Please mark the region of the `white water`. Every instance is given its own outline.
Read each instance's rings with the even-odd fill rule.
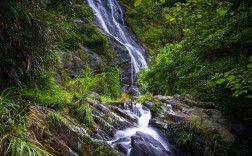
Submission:
[[[136,134],[137,131],[140,131],[146,134],[147,134],[151,135],[154,139],[160,142],[166,150],[168,150],[168,146],[159,134],[152,128],[148,126],[149,122],[149,121],[151,118],[151,114],[149,109],[145,109],[144,111],[142,104],[138,103],[134,104],[133,103],[133,108],[132,112],[131,110],[127,104],[124,104],[124,110],[138,118],[138,123],[136,127],[129,128],[121,131],[116,132],[116,133],[114,136],[114,137],[113,141],[110,141],[110,143],[119,139],[119,138],[130,137]],[[130,144],[130,141],[126,142],[123,143]]]
[[[93,11],[94,12],[96,21],[101,28],[123,45],[125,46],[125,47],[128,51],[131,58],[131,80],[133,85],[134,83],[134,74],[135,72],[139,72],[142,68],[146,68],[148,67],[144,56],[143,55],[145,52],[144,48],[140,45],[137,42],[132,35],[128,30],[124,24],[123,13],[121,8],[116,0],[87,0],[88,4]]]

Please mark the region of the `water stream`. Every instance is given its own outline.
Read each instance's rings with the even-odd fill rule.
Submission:
[[[149,121],[151,118],[151,114],[150,110],[139,103],[133,103],[131,107],[127,104],[125,102],[124,107],[124,111],[134,116],[138,119],[138,122],[136,127],[127,128],[127,129],[121,131],[117,131],[115,135],[114,136],[114,140],[109,142],[111,143],[121,138],[129,138],[134,135],[135,135],[137,131],[138,131],[142,132],[151,136],[156,140],[160,142],[165,149],[168,150],[168,145],[162,138],[153,128],[149,127]],[[124,141],[124,143],[130,145],[131,143],[131,139]],[[130,149],[129,149],[128,154],[129,156],[130,150]]]
[[[135,37],[133,37],[131,32],[129,31],[125,25],[123,17],[123,12],[120,6],[116,0],[87,0],[87,2],[89,6],[92,10],[94,12],[96,24],[107,33],[120,43],[128,50],[130,58],[131,58],[131,84],[133,85],[135,82],[135,73],[140,71],[143,68],[147,68],[148,66],[145,59],[144,55],[145,51],[143,47],[136,41]]]
[[[134,85],[135,83],[135,73],[140,71],[143,68],[148,68],[144,55],[145,51],[143,47],[139,44],[135,38],[125,25],[123,17],[123,12],[121,8],[116,0],[87,0],[88,5],[92,10],[94,12],[96,25],[102,29],[108,34],[124,46],[128,51],[129,55],[131,59],[131,84]],[[151,114],[149,109],[143,106],[139,103],[134,103],[130,105],[124,103],[124,111],[138,119],[138,122],[136,126],[121,131],[117,131],[115,135],[113,141],[108,141],[113,147],[113,142],[121,138],[127,138],[122,142],[128,146],[128,156],[131,149],[131,136],[135,135],[138,131],[151,136],[156,140],[168,151],[168,147],[167,145],[160,136],[155,130],[148,126],[151,118]],[[136,90],[138,88],[132,88]]]

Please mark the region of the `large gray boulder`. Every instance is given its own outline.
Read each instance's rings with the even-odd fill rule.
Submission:
[[[161,143],[156,140],[151,136],[147,134],[143,133],[137,130],[136,135],[135,135],[131,137],[131,144],[132,148],[130,154],[130,156],[171,156],[172,154],[163,147]]]
[[[82,46],[81,47],[82,50],[68,53],[68,54],[63,57],[63,68],[67,70],[69,75],[73,77],[81,76],[83,72],[87,65],[94,71],[100,71],[101,69],[102,64],[102,60],[100,56],[97,54],[86,48]],[[85,56],[85,58],[82,57]]]

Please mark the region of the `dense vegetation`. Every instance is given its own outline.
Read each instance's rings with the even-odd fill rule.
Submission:
[[[61,111],[65,107],[69,108],[70,115],[77,119],[87,127],[91,128],[94,122],[87,100],[93,91],[101,94],[100,98],[106,101],[120,96],[119,72],[118,67],[113,65],[114,60],[108,39],[97,30],[91,23],[93,15],[83,0],[26,0],[22,1],[16,0],[1,0],[0,12],[0,89],[1,93],[0,98],[0,151],[7,155],[51,155],[44,150],[36,146],[34,142],[23,137],[26,131],[25,117],[27,109],[27,103],[31,102]],[[252,51],[252,2],[248,0],[227,0],[223,1],[203,0],[119,0],[123,6],[128,26],[144,43],[149,52],[148,56],[151,67],[141,73],[139,81],[142,91],[148,95],[156,94],[171,95],[178,93],[183,95],[190,94],[193,98],[206,101],[215,101],[229,117],[250,123],[252,118]],[[64,64],[72,55],[78,55],[82,61],[86,63],[82,73],[76,76],[72,76]],[[81,46],[85,47],[93,53],[98,54],[102,60],[102,66],[97,70],[92,70],[88,64],[89,57]],[[51,114],[50,119],[57,119]],[[140,97],[140,101],[147,100]]]
[[[121,0],[126,6],[126,12],[129,24],[135,33],[146,43],[150,53],[150,58],[151,68],[144,71],[141,75],[140,81],[143,91],[148,91],[155,94],[190,94],[194,98],[202,100],[215,101],[220,104],[224,111],[235,117],[249,121],[251,120],[251,101],[252,81],[251,77],[252,73],[251,62],[252,64],[251,46],[252,40],[251,31],[252,17],[250,1],[204,1],[200,0],[176,1],[169,0],[153,1],[138,0],[131,3]]]
[[[250,0],[238,1],[227,0],[223,1],[199,0],[139,0],[131,1],[121,0],[126,9],[127,20],[128,24],[132,29],[141,39],[145,43],[149,53],[150,68],[140,73],[139,83],[143,92],[149,92],[154,94],[169,95],[180,94],[185,95],[189,94],[192,98],[205,101],[215,101],[226,115],[232,120],[238,120],[247,124],[247,126],[251,125],[252,113],[251,99],[252,91],[252,26],[252,4]],[[249,134],[244,137],[246,141],[237,145],[241,147],[251,146],[251,135]]]
[[[26,0],[22,1],[16,0],[2,0],[0,8],[0,89],[1,94],[0,98],[0,155],[51,155],[41,148],[36,146],[37,142],[23,136],[27,132],[26,115],[30,104],[39,104],[62,112],[65,107],[69,108],[71,116],[77,119],[87,127],[91,127],[94,123],[89,105],[87,101],[88,95],[93,91],[100,93],[102,99],[110,100],[119,96],[120,92],[119,75],[117,66],[113,65],[113,55],[107,38],[98,31],[96,27],[92,25],[92,20],[93,16],[92,12],[87,6],[83,0],[76,0],[72,1],[68,0],[59,1],[55,0]],[[85,65],[80,74],[76,75],[70,75],[67,63],[69,57],[78,57]],[[89,67],[89,57],[87,52],[82,47],[88,49],[89,53],[96,53],[101,57],[102,63],[98,69],[94,70]]]

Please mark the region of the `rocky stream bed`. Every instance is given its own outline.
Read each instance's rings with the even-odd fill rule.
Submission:
[[[97,155],[119,155],[142,156],[165,156],[176,155],[174,156],[211,154],[213,149],[221,154],[222,150],[219,144],[217,145],[214,137],[218,137],[221,142],[234,142],[234,135],[230,133],[226,126],[227,125],[225,120],[215,103],[209,102],[199,102],[176,95],[174,96],[155,96],[152,101],[146,101],[142,103],[136,103],[129,100],[123,102],[103,103],[97,100],[89,99],[88,102],[91,107],[93,116],[95,123],[90,129],[86,127],[68,114],[68,108],[64,109],[64,113],[59,113],[53,110],[37,105],[30,105],[30,110],[27,116],[30,134],[27,135],[38,142],[39,146],[42,146],[55,155],[73,156],[80,155],[84,156]],[[58,124],[52,123],[48,123],[48,114],[58,114]]]

